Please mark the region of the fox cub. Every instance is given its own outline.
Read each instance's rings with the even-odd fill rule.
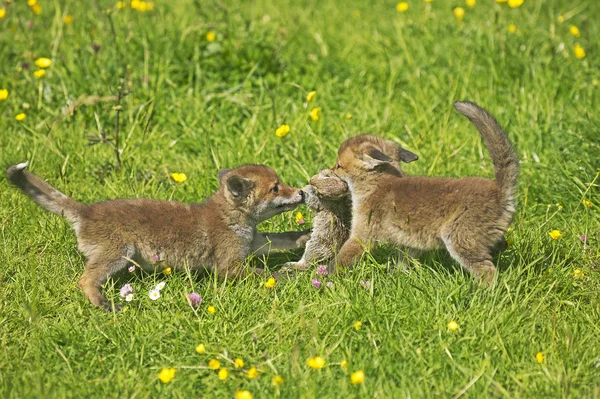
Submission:
[[[491,282],[496,272],[491,255],[492,249],[502,238],[511,223],[516,204],[515,197],[519,167],[519,159],[508,138],[494,118],[484,109],[471,102],[457,102],[454,107],[473,123],[480,133],[493,161],[495,181],[479,177],[449,178],[434,178],[418,176],[399,176],[392,165],[393,160],[380,144],[381,138],[365,135],[352,138],[344,142],[339,149],[335,173],[348,184],[352,196],[353,216],[350,237],[342,247],[335,261],[336,266],[351,265],[360,258],[366,248],[383,243],[393,244],[418,250],[426,250],[445,247],[453,258],[475,276],[487,283]],[[417,157],[403,149],[401,161],[410,162]]]
[[[310,236],[306,232],[297,232],[264,234],[256,231],[257,224],[275,215],[293,209],[303,202],[303,192],[282,183],[275,171],[263,165],[245,165],[232,170],[224,169],[219,172],[220,188],[209,198],[201,204],[186,204],[178,202],[147,199],[118,199],[87,205],[75,201],[55,189],[42,179],[25,170],[28,162],[9,167],[7,174],[8,180],[43,208],[51,212],[64,217],[71,223],[76,234],[79,248],[87,259],[86,268],[79,281],[79,285],[91,303],[105,310],[119,310],[119,304],[114,309],[99,290],[108,277],[134,263],[149,271],[154,268],[150,260],[158,258],[177,269],[197,270],[202,269],[215,270],[221,276],[237,277],[244,273],[243,261],[252,252],[263,253],[271,249],[290,249],[303,247]]]

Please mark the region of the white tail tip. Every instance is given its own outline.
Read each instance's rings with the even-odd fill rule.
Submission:
[[[25,169],[29,164],[29,160],[26,161],[22,163],[18,163],[20,164],[14,165],[14,167],[15,169],[20,170]]]

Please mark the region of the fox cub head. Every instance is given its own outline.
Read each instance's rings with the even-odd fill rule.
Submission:
[[[402,148],[392,141],[369,135],[362,135],[351,138],[342,143],[338,152],[338,158],[334,170],[335,174],[345,181],[354,178],[359,177],[367,173],[376,172],[390,173],[399,176],[404,176],[400,162],[409,163],[418,159],[417,155],[409,151]]]
[[[264,165],[246,165],[232,170],[228,169],[221,169],[218,175],[221,186],[219,190],[223,192],[227,202],[257,222],[264,221],[277,214],[294,209],[303,202],[304,194],[301,190],[283,184],[274,170]]]

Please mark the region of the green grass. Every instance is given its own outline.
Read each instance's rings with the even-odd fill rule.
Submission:
[[[317,291],[311,286],[314,270],[266,290],[258,276],[234,283],[182,274],[122,276],[106,283],[105,294],[118,303],[121,284],[133,284],[137,298],[120,314],[104,314],[85,301],[76,283],[85,265],[68,222],[42,210],[0,178],[0,397],[234,397],[236,390],[250,390],[255,398],[274,397],[484,398],[489,397],[600,397],[600,281],[599,262],[600,58],[600,10],[595,1],[528,0],[518,9],[482,0],[472,10],[457,0],[411,1],[407,13],[397,13],[394,2],[332,1],[194,1],[156,2],[153,11],[142,13],[128,8],[105,14],[116,2],[40,1],[42,12],[35,16],[23,0],[3,5],[8,11],[0,23],[0,88],[9,89],[9,97],[0,103],[0,166],[31,160],[31,170],[83,203],[119,197],[148,197],[192,202],[204,199],[216,189],[218,168],[261,162],[276,169],[286,183],[300,187],[319,169],[333,165],[339,143],[352,135],[367,132],[394,139],[421,157],[405,169],[410,175],[492,176],[491,162],[476,130],[451,107],[455,100],[475,100],[496,116],[516,145],[522,161],[518,211],[507,237],[512,244],[498,259],[500,274],[495,288],[483,288],[442,253],[425,255],[406,272],[387,273],[389,250],[378,251],[347,273],[331,277],[334,287]],[[121,169],[115,167],[114,149],[108,144],[89,145],[88,136],[113,135],[116,115],[114,99],[81,104],[68,116],[64,110],[82,96],[117,94],[125,72],[127,91],[120,116]],[[264,223],[260,229],[282,231],[299,228],[290,212]],[[263,370],[258,379],[249,380],[229,362],[238,357]],[[214,357],[230,368],[230,378],[223,383],[206,365]],[[33,78],[37,56],[54,60],[44,79]],[[194,289],[205,299],[196,313],[185,303],[185,295]],[[162,367],[176,367],[176,379],[164,385],[156,377]],[[326,367],[317,371],[306,368],[306,360],[317,354],[327,359]],[[159,301],[150,301],[147,292],[160,280],[168,282]],[[359,369],[366,373],[364,385],[352,386],[349,375]],[[459,5],[467,8],[463,24],[454,19],[452,8]],[[275,267],[299,254],[272,256],[268,264]],[[286,138],[275,137],[275,129],[285,122],[292,127]],[[313,123],[307,115],[314,105],[322,108],[321,120]],[[170,178],[171,172],[186,172],[188,181],[176,185]],[[279,389],[270,385],[273,375],[283,375],[285,382]],[[587,56],[576,60],[572,49],[579,42]],[[461,328],[452,334],[445,326],[455,319]],[[580,27],[580,38],[568,34],[570,24]],[[316,89],[317,98],[306,107],[305,96]],[[553,241],[547,233],[558,228],[564,236]],[[203,342],[208,352],[199,356],[193,349]],[[207,43],[206,32],[216,31],[216,41]],[[63,25],[64,15],[73,15],[73,24]],[[14,120],[20,111],[28,114],[23,122]],[[511,22],[519,28],[515,34],[506,30]],[[370,280],[371,287],[364,290],[359,281]],[[543,364],[536,362],[537,352],[544,352]],[[581,204],[584,199],[595,204],[589,210]],[[208,314],[206,305],[215,305],[216,314]],[[354,321],[363,321],[360,331],[353,328]],[[578,237],[587,234],[587,247]],[[338,365],[346,359],[347,371]]]

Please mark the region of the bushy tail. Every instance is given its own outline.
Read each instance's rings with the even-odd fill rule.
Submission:
[[[456,102],[455,107],[460,113],[464,115],[473,123],[480,133],[483,139],[485,145],[489,152],[494,165],[495,179],[501,190],[502,199],[506,207],[510,212],[514,213],[515,209],[515,197],[517,185],[517,180],[519,172],[519,158],[507,136],[498,123],[487,111],[476,104],[472,102]]]
[[[37,176],[25,170],[28,165],[28,161],[20,164],[14,165],[8,168],[7,173],[8,180],[39,205],[45,209],[53,213],[64,217],[72,223],[77,223],[80,217],[80,213],[86,206],[68,197]]]

